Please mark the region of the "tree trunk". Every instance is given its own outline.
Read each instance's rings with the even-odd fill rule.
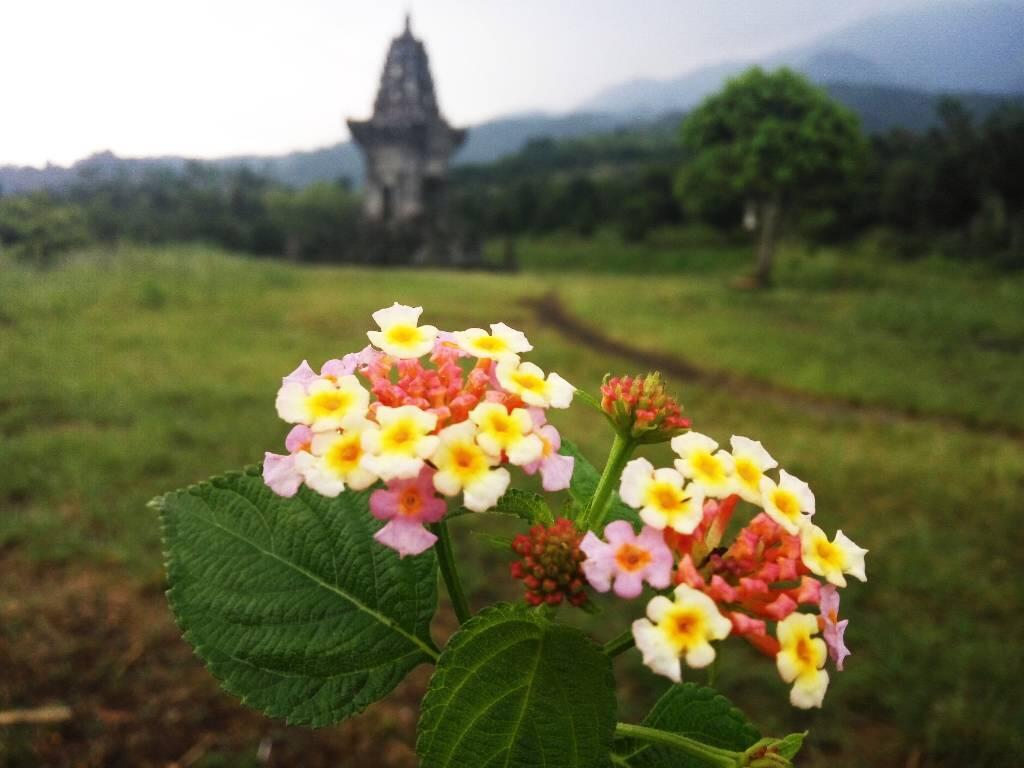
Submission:
[[[772,274],[780,208],[778,196],[774,196],[770,199],[762,202],[760,209],[760,230],[757,247],[757,265],[755,280],[758,287],[762,288],[769,287],[772,283]]]
[[[510,234],[505,237],[503,256],[503,262],[502,266],[505,271],[510,272],[514,272],[518,271],[518,261],[515,237]]]

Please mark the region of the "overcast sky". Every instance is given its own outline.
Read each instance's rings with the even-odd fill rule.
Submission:
[[[170,154],[205,157],[255,153],[272,154],[326,145],[347,138],[344,117],[369,117],[387,45],[401,30],[406,9],[412,12],[413,32],[426,43],[442,109],[453,124],[469,125],[497,116],[527,110],[568,111],[604,87],[638,76],[668,77],[717,61],[751,57],[815,39],[820,34],[871,15],[922,3],[918,0],[383,0],[0,0],[0,164],[66,164],[105,148],[125,157]]]

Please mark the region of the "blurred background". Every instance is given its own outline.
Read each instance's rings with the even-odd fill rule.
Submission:
[[[391,696],[342,726],[313,732],[268,720],[223,694],[180,637],[165,603],[159,524],[145,502],[155,495],[278,451],[286,430],[272,409],[280,378],[305,357],[314,363],[363,347],[371,312],[394,301],[426,307],[426,321],[451,330],[503,321],[528,333],[538,363],[595,392],[603,374],[663,370],[698,428],[724,443],[732,433],[752,435],[816,491],[820,521],[869,548],[869,581],[843,593],[851,656],[819,712],[793,711],[771,662],[727,640],[717,685],[767,733],[811,730],[800,766],[1015,766],[1023,760],[1021,560],[1024,501],[1024,2],[676,1],[523,3],[387,2],[41,2],[0,5],[0,766],[413,766],[417,705],[430,672],[422,667]],[[489,548],[462,519],[452,523],[475,606],[520,596],[505,553]],[[631,652],[617,660],[622,717],[639,720],[665,687]],[[556,421],[600,467],[610,439],[605,426],[575,407]],[[614,635],[641,607],[608,602],[603,616],[579,619],[600,636]],[[442,640],[454,623],[443,607],[435,633]]]

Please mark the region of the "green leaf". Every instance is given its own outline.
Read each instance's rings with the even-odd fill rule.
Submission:
[[[543,496],[532,492],[513,488],[506,491],[492,508],[485,512],[512,515],[520,518],[531,524],[551,525],[554,519],[550,509]],[[480,514],[463,507],[459,507],[446,515],[449,519],[465,515]]]
[[[600,478],[600,474],[581,452],[576,444],[569,440],[563,438],[559,452],[563,455],[574,457],[574,467],[569,489],[569,493],[579,510],[585,510],[589,504],[596,490]]]
[[[799,752],[808,733],[804,732],[802,733],[793,733],[786,736],[773,745],[774,750],[779,756],[791,761]]]
[[[161,513],[169,584],[168,599],[186,638],[227,690],[266,714],[299,724],[323,726],[353,715],[392,690],[417,664],[437,658],[428,629],[437,605],[436,559],[432,552],[402,560],[371,537],[383,525],[368,513],[369,492],[345,492],[331,500],[304,488],[292,499],[278,497],[264,485],[257,467],[169,494],[150,503]]]
[[[602,768],[606,767],[615,721],[615,702],[611,663],[596,644],[575,628],[551,622],[528,607],[502,604],[483,611],[453,636],[440,659],[423,702],[417,745],[423,768],[481,768],[513,766],[547,766],[563,768]]]
[[[560,453],[574,458],[574,467],[569,490],[573,506],[573,519],[578,520],[583,511],[587,509],[596,490],[601,475],[573,442],[563,438]],[[638,511],[631,508],[623,502],[616,491],[612,491],[607,514],[605,518],[605,524],[619,519],[629,521],[636,528],[643,526]]]
[[[758,741],[760,734],[746,719],[742,712],[736,708],[724,697],[711,688],[688,683],[671,687],[658,701],[642,723],[645,726],[675,733],[715,747],[742,752]],[[633,740],[621,740],[616,743],[616,752],[633,768],[706,768],[705,764],[692,757],[666,746],[648,744]]]

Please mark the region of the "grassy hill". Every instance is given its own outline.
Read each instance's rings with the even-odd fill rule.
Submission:
[[[733,432],[757,437],[796,474],[811,481],[825,528],[840,527],[869,550],[869,583],[853,585],[844,598],[852,656],[820,713],[793,712],[771,664],[752,657],[738,640],[724,644],[719,685],[766,730],[812,729],[805,766],[997,766],[1024,749],[1017,683],[1024,671],[1016,648],[1024,639],[1018,571],[1024,466],[1024,315],[1019,304],[1024,278],[966,273],[938,263],[887,266],[864,253],[785,254],[777,292],[761,295],[730,289],[730,278],[747,265],[742,254],[662,243],[674,269],[633,274],[569,271],[546,256],[587,247],[578,241],[536,241],[524,249],[524,262],[549,268],[516,275],[296,267],[193,248],[82,253],[52,272],[32,272],[4,263],[0,293],[0,551],[0,581],[18,587],[0,600],[0,665],[20,673],[0,678],[0,708],[38,705],[49,689],[79,710],[83,721],[49,729],[25,727],[0,744],[0,763],[26,765],[55,737],[68,757],[87,749],[110,758],[132,733],[139,765],[171,763],[202,739],[213,765],[248,766],[263,732],[312,756],[344,736],[349,759],[408,766],[416,710],[386,702],[344,728],[319,732],[287,730],[247,716],[204,681],[170,690],[153,686],[153,679],[205,680],[162,609],[159,531],[144,502],[160,492],[260,459],[264,450],[279,450],[286,430],[272,411],[278,379],[305,357],[315,363],[363,345],[370,312],[395,300],[424,305],[430,322],[453,329],[502,320],[529,333],[538,362],[593,392],[605,371],[637,371],[634,357],[600,354],[536,308],[536,299],[554,289],[571,316],[614,340],[740,378],[722,384],[702,375],[674,381],[697,428],[725,442]],[[105,600],[144,601],[150,618],[86,652],[93,630],[62,630],[64,609],[35,602],[30,618],[23,598],[48,584],[79,582],[120,584]],[[501,555],[479,547],[462,519],[456,526],[465,563],[487,563],[489,576],[474,579],[479,596],[516,595]],[[621,668],[624,713],[637,717],[662,687],[630,654]],[[557,424],[599,462],[608,440],[605,426],[578,406],[560,415]],[[608,613],[587,620],[600,635],[636,612],[638,605],[609,605]],[[382,739],[400,745],[381,753]]]

